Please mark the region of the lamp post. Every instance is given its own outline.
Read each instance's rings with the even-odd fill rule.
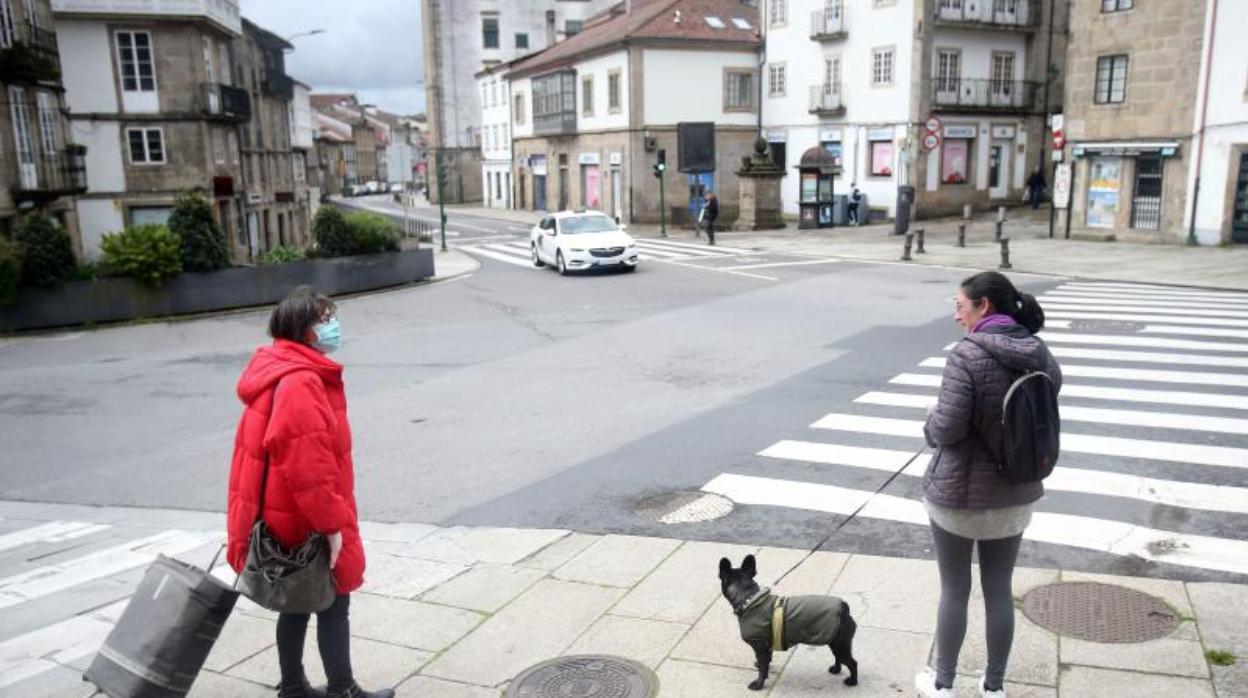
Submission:
[[[296,33],[284,38],[286,42],[291,42],[296,38],[307,36],[312,36],[326,33],[326,30],[322,29],[316,29],[308,31]]]

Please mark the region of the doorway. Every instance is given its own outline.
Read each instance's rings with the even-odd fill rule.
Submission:
[[[546,181],[547,177],[543,174],[539,175],[535,174],[533,177],[534,210],[541,211],[547,210],[547,185]]]
[[[1232,220],[1232,241],[1239,243],[1248,243],[1248,152],[1240,154],[1239,167],[1234,199],[1234,212]]]
[[[558,202],[560,211],[567,210],[569,203],[569,185],[568,156],[565,154],[561,154],[558,161],[559,165],[559,197]]]
[[[599,165],[581,165],[581,206],[586,209],[597,210],[601,208],[601,173]]]
[[[1009,178],[1009,143],[997,141],[990,146],[988,168],[990,197],[996,199],[1003,199],[1007,197],[1009,188],[1008,182]]]
[[[705,204],[705,193],[714,191],[714,172],[692,173],[688,175],[689,189],[689,195],[688,208],[691,221],[696,223]]]
[[[1135,183],[1132,200],[1131,227],[1136,229],[1151,230],[1160,230],[1163,179],[1162,162],[1159,156],[1139,156],[1135,162]]]

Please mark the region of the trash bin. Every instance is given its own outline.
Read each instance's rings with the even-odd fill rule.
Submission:
[[[915,188],[912,186],[907,186],[903,185],[898,187],[897,200],[897,207],[894,226],[894,233],[900,235],[908,231],[909,226],[911,209],[915,196]]]
[[[839,194],[834,197],[833,219],[835,226],[843,226],[848,225],[848,195],[843,194]]]

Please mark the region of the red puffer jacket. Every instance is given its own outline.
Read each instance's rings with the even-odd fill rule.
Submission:
[[[348,593],[362,586],[365,563],[355,500],[351,434],[347,418],[341,366],[307,345],[278,339],[271,346],[259,348],[238,381],[237,393],[245,406],[237,431],[229,481],[227,560],[237,572],[245,565],[250,530],[257,512],[265,452],[269,454],[269,471],[263,517],[273,534],[285,548],[301,544],[311,532],[342,533],[343,547],[333,573],[338,593]]]

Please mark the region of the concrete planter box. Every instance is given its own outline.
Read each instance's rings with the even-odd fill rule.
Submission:
[[[22,289],[16,305],[0,309],[0,331],[15,331],[170,316],[274,304],[299,284],[307,284],[328,296],[379,289],[423,280],[434,276],[433,249],[423,248],[399,252],[315,260],[271,266],[239,267],[208,273],[182,273],[170,279],[161,287],[149,288],[129,278],[120,277],[67,283],[53,289]]]

